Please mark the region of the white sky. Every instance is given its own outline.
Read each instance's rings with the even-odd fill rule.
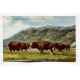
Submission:
[[[46,25],[61,26],[67,26],[75,24],[75,17],[73,16],[5,16],[3,17],[4,21],[4,27],[3,25],[4,29],[3,27],[4,33],[4,37],[2,38],[6,39],[12,36],[22,30],[24,30],[31,27],[34,27],[38,26],[36,27]]]

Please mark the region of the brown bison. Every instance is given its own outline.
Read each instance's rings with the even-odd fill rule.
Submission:
[[[20,49],[23,50],[27,50],[30,46],[30,44],[28,43],[20,43]]]
[[[52,47],[53,47],[52,43],[47,41],[42,41],[40,42],[32,42],[31,48],[37,48],[42,54],[43,50],[49,50],[53,53]]]
[[[16,41],[11,41],[8,45],[8,47],[11,52],[14,51],[25,50],[23,49],[27,50],[28,49],[30,45],[27,43],[20,42]]]
[[[70,45],[68,44],[58,43],[54,43],[53,45],[54,51],[56,49],[60,51],[65,50],[63,49],[70,50]]]

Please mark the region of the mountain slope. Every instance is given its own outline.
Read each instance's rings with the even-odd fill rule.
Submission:
[[[41,40],[47,40],[53,42],[60,42],[73,44],[71,43],[75,42],[75,26],[73,25],[74,26],[64,27],[55,27],[47,25],[48,26],[45,26],[37,28],[33,28],[27,29],[18,33],[12,37],[8,39],[4,40],[3,41],[4,44],[3,45],[5,48],[9,42],[12,41],[21,41],[30,42],[31,44],[32,41]]]

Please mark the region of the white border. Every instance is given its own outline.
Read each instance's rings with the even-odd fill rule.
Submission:
[[[0,17],[0,63],[4,62],[3,61],[3,19],[1,15]]]
[[[79,65],[80,63],[80,16],[76,16],[76,61]]]
[[[78,64],[68,63],[33,63],[35,64],[31,63],[30,64],[24,63],[19,63],[21,64],[15,63],[7,63],[3,64],[0,64],[0,79],[3,80],[80,80],[80,66]],[[22,16],[20,15],[27,16],[35,16],[39,15],[42,16],[40,15],[47,16],[62,16],[60,15],[67,16],[75,16],[79,17],[80,15],[80,0],[12,0],[14,1],[10,0],[1,0],[0,3],[0,15],[3,16],[12,16],[10,15],[18,16]],[[77,44],[79,45],[78,40],[77,40]],[[78,37],[79,35],[78,33],[77,39],[79,39]],[[77,49],[77,53],[79,53],[79,49],[78,51]],[[0,29],[2,28],[0,25]],[[78,23],[79,25],[80,23],[80,22]],[[79,29],[78,27],[77,31]],[[78,49],[78,45],[77,48]],[[80,31],[79,32],[80,34]]]

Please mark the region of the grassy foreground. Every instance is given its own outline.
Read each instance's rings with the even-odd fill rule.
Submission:
[[[49,51],[42,53],[41,53],[34,51],[25,51],[21,52],[23,51],[16,52],[18,51],[11,53],[10,53],[8,49],[5,48],[3,51],[3,60],[6,62],[53,62],[51,61],[56,62],[75,62],[76,60],[76,56],[75,49],[71,49],[70,51],[64,51],[62,52],[56,51],[53,52],[56,54],[52,55],[51,55]]]

